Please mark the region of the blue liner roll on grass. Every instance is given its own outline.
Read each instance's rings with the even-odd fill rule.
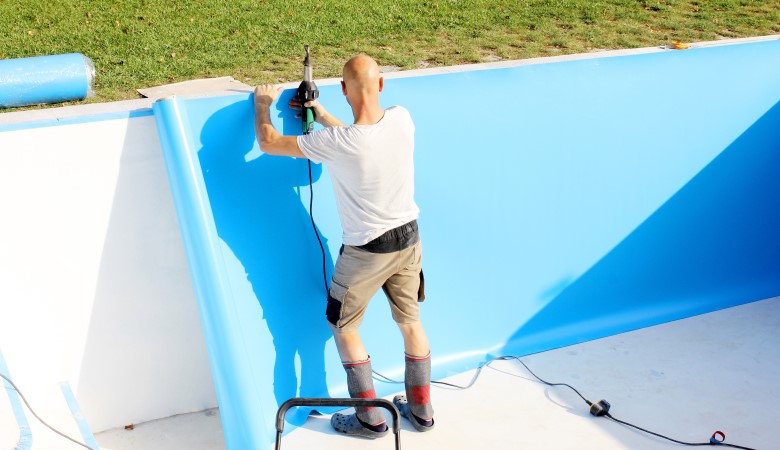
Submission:
[[[0,108],[7,107],[13,107],[84,99],[93,93],[92,86],[95,75],[94,65],[91,59],[79,53],[55,55],[5,60],[0,60]]]

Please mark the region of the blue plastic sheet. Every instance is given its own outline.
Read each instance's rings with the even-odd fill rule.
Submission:
[[[94,63],[88,58],[80,53],[67,54],[5,60],[0,60],[0,107],[13,107],[84,99],[92,93],[92,87],[95,74]]]
[[[386,80],[382,106],[406,105],[416,123],[416,196],[419,206],[427,296],[421,317],[432,342],[434,379],[466,370],[496,353],[530,354],[780,294],[780,176],[780,40],[757,43]],[[198,300],[228,446],[230,450],[265,448],[272,442],[276,407],[291,396],[346,396],[344,375],[325,323],[321,257],[308,216],[308,177],[306,161],[262,154],[254,138],[252,97],[238,95],[194,100],[170,99],[155,103],[154,110]],[[360,331],[378,372],[402,379],[403,347],[381,292],[371,303]],[[337,256],[341,234],[327,167],[314,165],[315,219],[326,246],[328,275]],[[338,86],[322,86],[320,99],[334,115],[346,121],[352,116]],[[301,127],[285,103],[293,91],[285,91],[273,112],[275,126],[291,135]],[[401,391],[401,386],[377,382],[378,395]],[[299,424],[307,411],[300,411],[290,419]]]

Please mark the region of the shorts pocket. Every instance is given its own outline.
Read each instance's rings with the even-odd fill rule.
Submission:
[[[418,291],[418,302],[423,302],[425,299],[425,291],[424,280],[424,276],[422,268],[421,268],[419,276],[420,280]]]
[[[333,325],[338,327],[338,323],[342,316],[343,303],[349,289],[333,280],[329,292],[326,310],[326,316],[328,321]]]

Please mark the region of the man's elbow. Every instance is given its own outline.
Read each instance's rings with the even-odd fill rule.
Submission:
[[[258,137],[258,143],[261,150],[265,153],[271,154],[275,155],[278,154],[281,146],[280,144],[282,137],[275,129],[268,127],[264,127],[264,128]]]
[[[267,136],[257,142],[259,143],[260,150],[267,154],[279,156],[289,156],[301,158],[305,157],[302,153],[297,143],[297,138],[293,136],[286,136],[278,135],[276,136]]]
[[[274,155],[278,153],[277,152],[276,140],[266,137],[259,140],[258,143],[261,151],[265,153]]]

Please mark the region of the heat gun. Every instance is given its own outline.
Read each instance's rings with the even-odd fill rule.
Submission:
[[[315,113],[313,108],[304,106],[306,102],[314,100],[318,98],[319,92],[317,86],[312,80],[312,71],[310,54],[309,49],[309,45],[305,45],[305,51],[306,55],[303,62],[304,66],[304,77],[297,90],[297,97],[301,104],[301,108],[302,130],[303,134],[308,134],[313,130],[314,118]]]

